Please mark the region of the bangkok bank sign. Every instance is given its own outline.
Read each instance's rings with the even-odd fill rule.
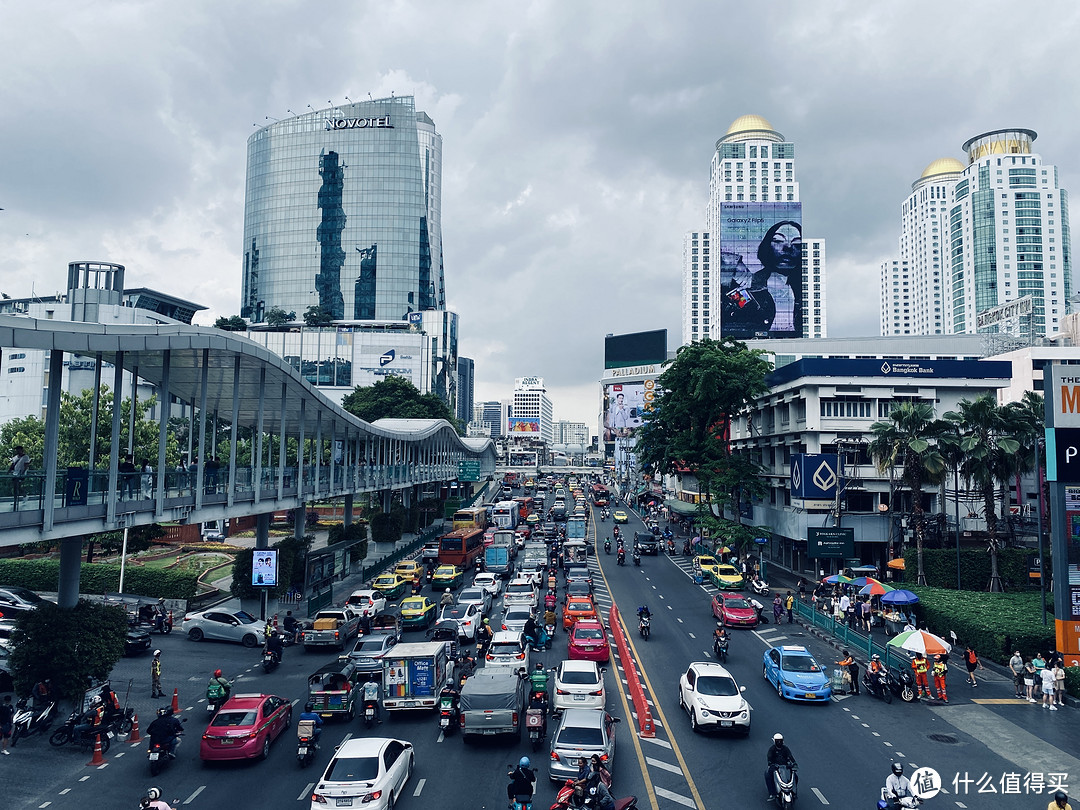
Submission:
[[[388,115],[384,117],[326,119],[326,128],[329,130],[340,130],[370,128],[394,128]]]

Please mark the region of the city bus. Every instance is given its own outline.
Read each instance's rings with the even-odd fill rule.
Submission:
[[[466,570],[475,565],[475,561],[483,552],[483,530],[473,528],[471,529],[457,529],[441,537],[439,551],[439,563],[458,566]]]
[[[492,517],[492,521],[496,527],[504,529],[515,529],[519,522],[520,506],[517,502],[508,500],[496,503]]]
[[[610,498],[610,494],[608,490],[604,485],[596,484],[591,487],[591,492],[594,504],[601,507],[608,505]]]
[[[520,496],[513,499],[519,506],[519,524],[524,522],[528,516],[536,511],[534,498],[530,496]]]
[[[486,528],[487,522],[487,511],[484,506],[459,509],[454,513],[452,521],[454,530],[475,528],[476,529],[482,529]]]

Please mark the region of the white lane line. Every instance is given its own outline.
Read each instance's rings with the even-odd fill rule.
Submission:
[[[858,715],[852,714],[851,717],[856,720],[861,720],[861,719]],[[848,709],[845,709],[845,711],[848,711]]]
[[[811,791],[816,795],[822,805],[829,805],[829,802],[824,796],[819,789],[815,787],[811,787]]]
[[[660,738],[652,737],[639,737],[639,740],[651,743],[663,748],[672,749],[672,747],[670,743]]]
[[[681,768],[675,765],[650,757],[646,756],[646,762],[651,766],[665,770],[672,773],[678,774],[682,773]]]
[[[899,758],[904,758],[905,756],[906,755],[901,752],[897,751],[895,755]]]
[[[673,610],[672,606],[670,605],[668,605],[666,606],[668,610]]]
[[[40,810],[40,808],[45,808],[49,807],[52,803],[51,801],[46,801],[38,806]]]
[[[696,637],[694,633],[690,632],[688,632],[689,637],[693,639],[696,639]]]
[[[879,734],[881,733],[876,732],[872,732],[873,736],[878,737],[882,736]]]
[[[893,747],[893,745],[892,743],[887,741],[883,741],[883,744],[888,747]]]
[[[960,808],[966,808],[967,806],[963,803],[959,801],[956,801],[955,804]]]
[[[291,701],[291,705],[295,707],[298,703],[299,702],[299,698],[298,698]]]
[[[678,618],[676,619],[678,623],[683,623],[683,620],[680,618]]]
[[[182,803],[185,805],[191,804],[205,789],[207,785],[201,785]]]
[[[418,783],[416,788],[413,794],[414,797],[419,797],[426,783],[426,778],[421,778]]]
[[[444,730],[440,728],[440,731],[436,741],[437,743],[441,743],[445,740],[445,735]]]
[[[125,752],[119,752],[114,754],[114,758],[118,758],[124,756]]]
[[[861,723],[862,727],[867,728],[869,728],[869,724],[865,723]]]
[[[697,804],[693,799],[655,785],[654,784],[653,789],[656,795],[670,800],[689,808],[696,808]]]
[[[781,635],[779,636],[774,636],[769,639],[770,642],[774,644],[782,640],[786,640],[788,637],[785,635]]]
[[[297,797],[296,801],[302,801],[310,798],[310,793],[315,784],[316,783],[312,782],[305,787]]]
[[[84,776],[79,779],[80,782],[84,782],[91,778],[89,777],[91,776]]]
[[[65,795],[71,791],[71,788],[65,788],[59,792],[59,795]]]

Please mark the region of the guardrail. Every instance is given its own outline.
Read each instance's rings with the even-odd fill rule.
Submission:
[[[632,656],[619,619],[618,607],[612,603],[609,613],[609,626],[616,643],[626,678],[627,684],[638,720],[639,730],[639,736],[648,738],[655,737],[655,725],[637,671],[635,662]]]
[[[875,654],[881,655],[886,665],[890,665],[890,657],[903,657],[895,655],[896,647],[876,643],[872,635],[868,636],[850,629],[845,623],[837,621],[832,617],[816,609],[811,605],[796,599],[795,604],[795,612],[802,618],[807,620],[813,625],[820,628],[842,642],[849,648],[865,652],[868,659]]]

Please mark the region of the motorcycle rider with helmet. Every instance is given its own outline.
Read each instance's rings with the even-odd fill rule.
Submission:
[[[453,596],[449,587],[447,587],[444,592],[440,599],[440,610],[445,607],[449,605],[453,605],[454,601]]]
[[[373,705],[376,719],[381,724],[382,722],[379,698],[380,686],[373,673],[371,673],[363,686],[362,700],[365,711],[368,705]]]
[[[161,792],[160,788],[154,787],[150,787],[145,795],[140,801],[140,807],[143,810],[174,810],[169,804],[161,799]]]
[[[768,749],[767,758],[768,766],[765,777],[770,802],[776,799],[774,775],[779,767],[783,765],[790,767],[793,771],[797,769],[797,764],[790,750],[784,743],[784,738],[781,733],[773,734],[773,745]]]
[[[151,745],[159,744],[167,751],[169,758],[175,758],[175,749],[178,742],[179,736],[183,734],[183,727],[179,719],[174,716],[171,706],[165,706],[158,710],[158,717],[147,727],[147,732]]]
[[[100,695],[94,695],[89,702],[89,707],[85,713],[80,717],[79,722],[73,727],[73,736],[76,741],[80,740],[93,734],[95,729],[101,726],[104,715],[104,702]]]
[[[314,703],[310,700],[304,705],[304,710],[298,717],[298,737],[300,734],[300,723],[307,721],[312,723],[311,730],[311,739],[316,748],[318,748],[322,731],[323,721],[321,716],[314,712]]]
[[[888,777],[885,784],[886,795],[895,802],[902,798],[910,797],[914,796],[909,779],[904,775],[902,763],[894,762],[891,769],[892,771]]]
[[[537,662],[532,673],[529,676],[531,691],[530,699],[535,696],[540,697],[544,704],[543,708],[546,708],[547,698],[548,675],[542,662]]]
[[[271,653],[279,664],[282,660],[284,646],[281,636],[275,631],[271,629],[266,638],[264,650]]]
[[[1068,801],[1068,795],[1063,791],[1057,790],[1054,795],[1053,799],[1048,805],[1047,810],[1071,810],[1071,806]]]
[[[231,682],[224,678],[220,668],[215,670],[208,683],[206,696],[209,703],[218,705],[218,707],[228,700],[231,692]]]
[[[511,809],[515,800],[524,806],[531,802],[536,778],[535,772],[531,768],[530,757],[524,756],[519,759],[518,767],[509,773],[510,782],[507,787],[507,794]]]
[[[888,687],[886,681],[887,671],[878,654],[874,654],[867,668],[867,675],[876,688],[884,692]]]

